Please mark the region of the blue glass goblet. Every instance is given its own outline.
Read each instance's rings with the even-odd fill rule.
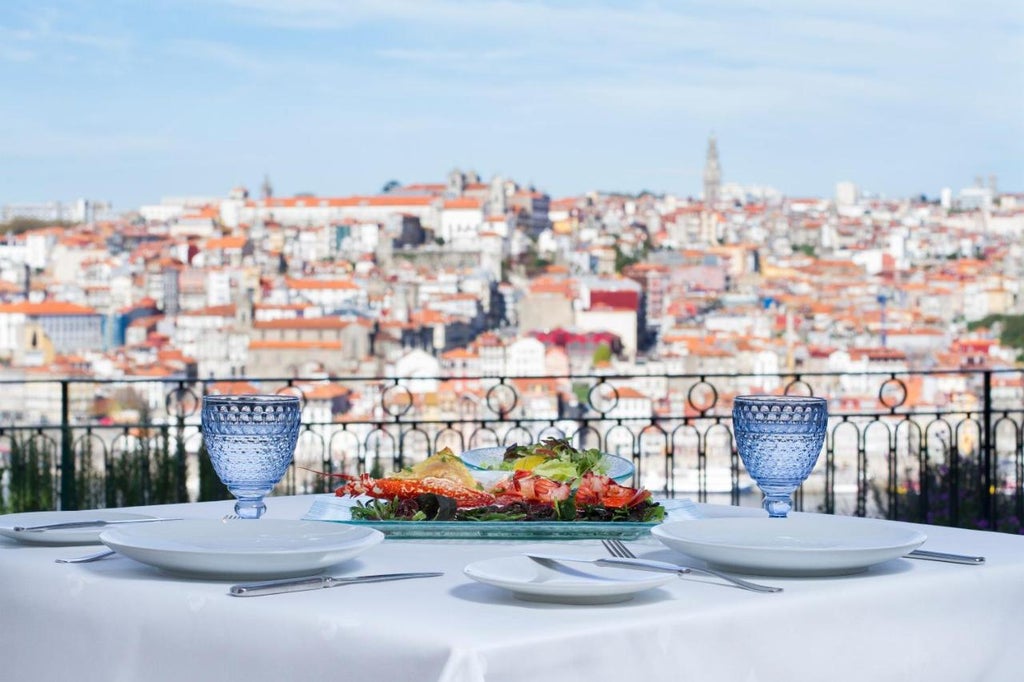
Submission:
[[[733,407],[733,427],[738,453],[749,474],[764,494],[763,506],[771,517],[785,518],[792,508],[792,494],[810,474],[821,452],[827,429],[828,414],[826,401],[822,398],[795,396],[740,396],[735,399]]]
[[[237,499],[235,511],[240,518],[259,519],[267,509],[263,499],[281,479],[294,456],[301,420],[300,402],[298,397],[277,395],[213,395],[204,397],[201,415],[201,425],[204,442],[214,469],[221,481]]]

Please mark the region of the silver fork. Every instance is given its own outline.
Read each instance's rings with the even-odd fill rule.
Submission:
[[[680,569],[687,569],[693,572],[702,573],[713,576],[747,590],[769,593],[782,592],[783,588],[758,584],[711,569],[688,566],[680,566]],[[602,543],[609,553],[616,557],[625,558],[639,558],[618,539],[604,539]]]
[[[114,555],[116,551],[109,549],[91,554],[77,557],[67,558],[61,558],[55,559],[56,563],[68,564],[77,563],[86,563],[95,561]]]
[[[55,559],[56,563],[68,564],[81,563],[87,563],[100,560],[116,554],[115,550],[107,549],[95,553],[77,557]],[[222,517],[222,521],[232,520],[242,518],[235,514],[227,514]]]

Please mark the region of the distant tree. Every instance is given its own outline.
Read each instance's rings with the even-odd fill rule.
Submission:
[[[389,193],[398,188],[401,187],[401,183],[397,180],[393,179],[385,183],[382,188],[381,193],[385,194]]]
[[[1024,349],[1024,315],[1010,315],[994,314],[973,322],[968,323],[968,330],[973,331],[979,328],[991,328],[998,324],[1001,328],[1000,335],[1000,341],[1002,345],[1020,349]]]
[[[16,217],[4,223],[0,223],[0,233],[6,233],[11,232],[17,234],[28,231],[50,227],[60,227],[64,228],[71,227],[74,223],[63,221],[54,221],[23,217]]]
[[[593,351],[592,362],[595,367],[609,362],[612,358],[613,353],[611,348],[607,343],[602,343]]]
[[[617,273],[621,273],[623,269],[637,262],[638,259],[634,256],[627,256],[617,244],[615,247],[615,270]]]

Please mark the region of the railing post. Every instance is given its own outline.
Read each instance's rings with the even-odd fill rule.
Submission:
[[[994,479],[993,474],[995,463],[992,454],[995,440],[991,434],[993,413],[992,394],[992,370],[984,370],[983,375],[983,404],[981,442],[982,472],[981,491],[981,507],[984,517],[988,523],[988,528],[994,530],[996,526],[996,512],[995,497],[993,493]]]
[[[175,461],[175,491],[176,501],[181,502],[188,502],[187,481],[187,454],[185,444],[185,427],[186,429],[184,409],[178,408],[176,418],[176,425],[177,431]]]
[[[60,463],[61,479],[60,491],[61,503],[61,508],[65,510],[74,510],[78,508],[74,454],[72,444],[72,435],[70,418],[69,380],[61,380],[61,459]]]

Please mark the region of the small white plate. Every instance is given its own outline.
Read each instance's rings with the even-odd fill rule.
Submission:
[[[18,513],[0,516],[0,534],[26,544],[43,545],[79,545],[100,544],[100,533],[110,527],[99,526],[80,528],[58,529],[43,531],[13,531],[14,527],[22,526],[27,527],[48,524],[99,520],[106,521],[153,518],[149,515],[109,510],[77,510],[75,511],[51,511]]]
[[[816,514],[797,514],[786,518],[712,518],[663,524],[652,529],[652,534],[669,548],[705,561],[712,567],[731,572],[773,576],[822,576],[858,573],[872,566],[907,554],[927,540],[925,534],[903,525],[880,520]]]
[[[499,471],[507,447],[483,447],[464,451],[459,457],[472,470]],[[624,458],[609,454],[602,454],[602,461],[606,475],[621,484],[629,482],[633,476],[634,468],[631,462]],[[510,472],[502,472],[507,476]],[[481,482],[487,484],[486,480]]]
[[[312,575],[360,554],[385,539],[378,530],[347,525],[309,521],[236,519],[232,520],[188,520],[108,528],[100,536],[102,543],[128,557],[178,575],[201,578],[258,580]]]
[[[634,594],[655,588],[677,579],[677,575],[653,573],[635,570],[600,567],[583,564],[577,565],[563,564],[558,569],[545,567],[524,556],[511,556],[478,561],[464,567],[464,574],[479,582],[509,590],[518,599],[573,604],[602,604],[620,602],[632,598]]]

